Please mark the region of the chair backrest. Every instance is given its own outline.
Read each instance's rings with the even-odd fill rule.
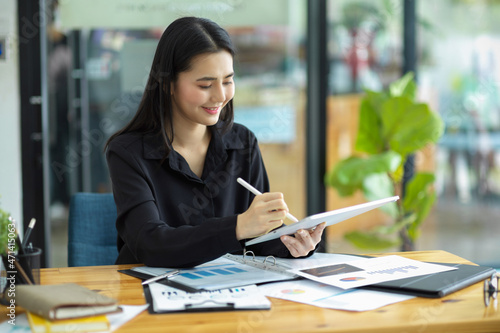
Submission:
[[[70,198],[69,213],[68,238],[68,266],[81,266],[110,265],[114,263],[118,255],[117,246],[117,233],[115,225],[117,213],[112,193],[76,193]]]

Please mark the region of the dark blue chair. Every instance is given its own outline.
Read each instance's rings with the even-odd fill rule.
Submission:
[[[68,240],[68,267],[79,266],[113,265],[118,255],[117,246],[117,233],[115,224],[117,213],[112,193],[80,193],[73,194],[70,200],[69,211]]]

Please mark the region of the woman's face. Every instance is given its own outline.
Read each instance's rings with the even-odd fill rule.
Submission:
[[[234,76],[233,63],[233,59],[230,53],[226,51],[222,51],[215,53],[206,53],[195,56],[191,61],[189,70],[179,73],[176,83],[172,83],[171,89],[173,108],[173,116],[174,122],[177,126],[181,122],[185,124],[210,126],[216,124],[219,118],[220,113],[224,106],[233,98],[235,89],[233,80]]]

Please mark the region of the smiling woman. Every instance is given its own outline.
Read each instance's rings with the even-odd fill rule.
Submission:
[[[233,97],[235,93],[233,64],[234,48],[226,31],[210,20],[192,17],[175,20],[164,32],[157,47],[148,81],[136,115],[124,128],[111,136],[106,146],[106,153],[118,215],[117,222],[119,255],[116,264],[143,263],[149,266],[178,267],[194,266],[228,253],[242,252],[245,239],[255,237],[282,225],[288,209],[281,192],[268,193],[270,186],[256,137],[247,127],[233,122]],[[302,232],[249,247],[256,255],[271,255],[283,257],[299,257],[312,254],[321,238],[323,227],[317,227],[313,232]],[[255,196],[237,183],[237,177],[242,177],[263,194]]]
[[[174,130],[172,145],[187,161],[191,169],[198,177],[202,176],[203,167],[206,155],[211,138],[211,132],[207,126],[212,126],[217,123],[222,110],[234,96],[233,71],[233,59],[231,54],[225,50],[220,52],[203,54],[193,57],[189,71],[179,73],[177,81],[171,83],[172,109],[172,118]]]

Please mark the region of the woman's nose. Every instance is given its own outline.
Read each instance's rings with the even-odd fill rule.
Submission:
[[[215,102],[224,102],[225,100],[225,91],[223,86],[218,84],[216,85],[215,85],[213,90],[212,91],[212,100]]]

